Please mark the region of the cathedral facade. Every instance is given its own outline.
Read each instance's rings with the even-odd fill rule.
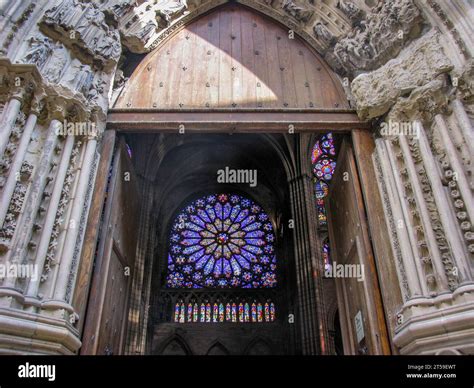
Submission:
[[[0,354],[189,355],[455,355],[474,354],[474,8],[470,0],[45,0],[36,2],[9,0],[0,4]]]

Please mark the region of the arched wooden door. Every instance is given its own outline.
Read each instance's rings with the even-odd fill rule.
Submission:
[[[129,79],[114,108],[156,108],[160,109],[213,108],[264,108],[347,108],[347,100],[337,78],[318,55],[296,36],[291,40],[287,30],[274,21],[238,4],[227,4],[198,19],[178,32],[145,58]]]

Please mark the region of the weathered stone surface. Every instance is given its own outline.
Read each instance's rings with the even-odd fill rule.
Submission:
[[[166,4],[161,4],[159,8],[156,11],[156,15],[157,21],[159,26],[167,27],[171,24],[172,20],[182,13],[187,9],[187,5],[186,0],[172,0],[165,3]]]
[[[105,20],[105,15],[100,10],[95,3],[82,3],[76,0],[61,3],[51,8],[46,11],[43,18],[40,23],[41,30],[47,35],[62,42],[67,47],[80,57],[83,62],[93,63],[101,67],[112,65],[118,62],[121,52],[120,36],[118,31],[114,28],[109,27]]]
[[[423,19],[419,10],[411,0],[396,0],[388,2],[382,2],[368,14],[366,19],[359,22],[356,28],[334,46],[334,66],[342,68],[348,75],[356,75],[365,70],[371,70],[377,68],[398,55],[407,42],[420,35]]]
[[[457,85],[458,91],[458,95],[465,103],[470,104],[474,104],[474,59],[470,59],[460,71],[454,72],[453,76],[453,80]]]
[[[118,22],[118,26],[122,39],[122,43],[129,50],[135,53],[144,53],[152,50],[152,44],[159,36],[161,32],[168,29],[180,19],[206,0],[161,0],[154,2],[146,2],[134,7],[129,7],[117,16]]]
[[[449,100],[446,90],[446,83],[441,79],[437,79],[427,83],[427,84],[413,90],[411,94],[407,97],[400,97],[389,113],[389,120],[401,122],[406,121],[419,120],[423,122],[429,122],[433,120],[436,114],[447,112]]]
[[[315,11],[304,5],[293,0],[283,0],[281,4],[282,9],[289,15],[295,19],[302,23],[307,23],[312,17]]]
[[[353,80],[351,88],[359,115],[362,119],[370,119],[387,113],[400,97],[408,97],[412,91],[426,84],[434,79],[439,75],[450,71],[454,67],[439,43],[438,32],[433,32],[424,36],[417,41],[412,43],[399,57],[390,61],[375,71],[360,75]]]

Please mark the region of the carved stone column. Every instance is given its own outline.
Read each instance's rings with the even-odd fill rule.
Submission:
[[[39,164],[35,173],[31,184],[31,188],[25,201],[26,205],[19,219],[17,230],[17,237],[13,243],[11,251],[10,261],[14,263],[22,263],[27,253],[35,219],[40,207],[45,187],[48,181],[53,156],[58,139],[58,134],[61,124],[58,120],[54,119],[50,123],[46,140],[44,144],[43,150]],[[15,278],[7,278],[4,282],[4,287],[13,287],[15,283]]]
[[[25,92],[24,92],[23,88],[16,90],[15,92],[9,101],[1,123],[0,134],[0,155],[3,155],[16,119],[20,111],[21,106],[23,97]]]
[[[74,196],[71,214],[68,221],[69,228],[67,232],[61,256],[61,260],[59,264],[59,269],[55,286],[53,298],[57,300],[65,300],[72,263],[74,254],[74,250],[79,231],[79,226],[86,197],[86,194],[89,184],[91,172],[93,166],[97,144],[97,137],[93,136],[88,139],[77,188]]]
[[[68,136],[65,142],[59,167],[57,172],[53,190],[51,196],[50,202],[44,224],[42,230],[41,238],[36,252],[35,263],[38,267],[42,269],[44,268],[50,242],[51,237],[56,219],[57,212],[59,207],[64,185],[68,170],[70,168],[70,161],[75,141],[74,136]],[[27,297],[34,298],[37,296],[38,289],[42,278],[38,277],[37,279],[33,279],[29,282],[27,290]]]
[[[41,102],[37,101],[33,105],[25,125],[18,148],[17,148],[13,162],[9,170],[9,174],[3,189],[0,206],[0,225],[3,225],[8,209],[11,198],[15,188],[16,182],[18,178],[31,137],[36,124],[40,109]],[[17,102],[19,100],[13,100]]]
[[[298,170],[295,177],[290,180],[290,196],[294,227],[293,232],[294,238],[295,260],[299,314],[295,318],[295,324],[299,325],[300,329],[302,349],[303,354],[319,354],[325,352],[325,346],[328,342],[328,334],[324,311],[324,303],[322,287],[321,249],[317,232],[317,220],[315,212],[312,175],[306,167],[309,163],[303,155],[299,155]],[[304,135],[300,135],[302,143],[300,149],[310,140]]]
[[[437,206],[441,222],[444,227],[446,238],[449,244],[452,254],[450,261],[446,253],[442,256],[440,265],[445,266],[448,273],[448,278],[452,290],[458,286],[458,282],[472,282],[472,277],[467,260],[467,255],[459,235],[457,231],[458,227],[449,210],[449,200],[446,192],[444,188],[435,163],[424,128],[419,123],[420,131],[420,146],[421,154],[426,164],[426,173],[429,178],[433,194],[434,200]],[[463,176],[462,170],[457,170],[460,177],[457,181],[459,186],[463,180],[466,186],[465,179],[461,180]],[[468,203],[473,201],[469,192]],[[443,140],[447,141],[446,136]],[[456,272],[453,268],[457,268]]]

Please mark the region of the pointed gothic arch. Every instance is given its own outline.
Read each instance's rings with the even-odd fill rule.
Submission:
[[[156,350],[155,354],[160,355],[191,355],[193,354],[189,346],[185,340],[178,334],[174,334],[166,340]]]
[[[215,355],[217,356],[230,355],[230,353],[228,349],[219,341],[221,340],[215,340],[211,345],[206,353],[206,355]]]
[[[273,345],[269,340],[261,336],[257,336],[250,341],[246,347],[243,354],[246,355],[274,355]]]

